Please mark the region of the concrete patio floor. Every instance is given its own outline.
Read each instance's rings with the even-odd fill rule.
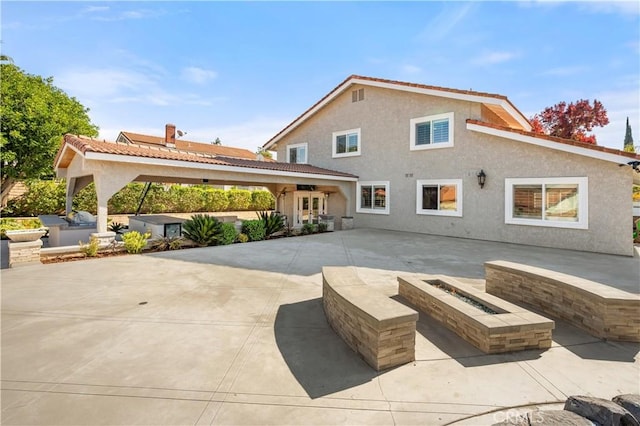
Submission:
[[[622,393],[640,393],[640,344],[605,342],[557,320],[552,349],[488,356],[421,314],[416,339],[416,362],[377,374],[343,343],[327,325],[321,305],[321,267],[325,265],[356,265],[362,278],[388,296],[397,294],[396,275],[405,272],[449,274],[474,285],[483,286],[484,261],[503,259],[561,271],[640,293],[640,259],[376,230],[360,229],[318,235],[227,246],[2,269],[2,402],[2,424],[110,424],[250,425],[365,424],[491,424],[530,407],[555,408],[570,395],[583,394],[609,398]]]

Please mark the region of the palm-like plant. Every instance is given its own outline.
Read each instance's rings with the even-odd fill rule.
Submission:
[[[182,224],[183,236],[197,244],[203,246],[209,246],[216,245],[222,232],[222,224],[216,217],[202,214],[196,214]]]
[[[262,211],[257,213],[260,219],[264,224],[265,234],[267,238],[271,235],[284,229],[284,222],[283,217],[279,214],[275,212],[270,212]]]

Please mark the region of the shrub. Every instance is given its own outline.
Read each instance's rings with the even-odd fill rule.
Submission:
[[[111,197],[108,202],[109,214],[116,214],[135,213],[138,206],[139,200],[145,184],[139,183],[130,183],[123,188]]]
[[[141,234],[136,231],[131,231],[123,234],[122,238],[124,245],[126,251],[131,254],[135,254],[140,253],[147,243],[147,239],[150,237],[150,233]]]
[[[123,230],[125,229],[125,225],[121,223],[117,222],[113,222],[109,224],[108,229],[109,231],[119,233]]]
[[[39,219],[35,218],[31,219],[24,219],[2,218],[0,221],[0,235],[2,239],[7,239],[6,234],[6,230],[15,230],[38,229],[43,227],[43,225]]]
[[[221,223],[221,230],[220,235],[218,240],[218,244],[223,245],[227,245],[231,244],[235,241],[237,236],[237,232],[234,223]]]
[[[327,232],[328,228],[328,225],[325,223],[319,223],[317,229],[319,233],[322,233]]]
[[[166,195],[167,199],[168,211],[186,213],[202,211],[204,204],[202,189],[198,187],[187,187],[179,185],[172,185]]]
[[[257,213],[261,221],[263,222],[265,231],[265,235],[267,238],[273,234],[280,231],[284,228],[284,222],[283,217],[279,214],[275,212],[270,212],[262,211]]]
[[[237,241],[240,243],[245,243],[249,241],[249,237],[245,234],[243,233],[239,233],[237,237]]]
[[[220,221],[213,216],[201,214],[196,214],[182,224],[183,231],[183,235],[195,243],[202,246],[211,246],[217,244],[222,232],[222,225]]]
[[[232,190],[227,191],[227,196],[229,201],[228,210],[233,211],[239,211],[248,210],[251,204],[252,194],[251,196],[251,191],[235,189],[230,189]]]
[[[76,194],[73,199],[73,209],[77,211],[87,211],[93,214],[97,214],[97,196],[94,183],[91,183]]]
[[[151,246],[152,250],[159,251],[176,250],[180,248],[182,243],[183,239],[182,237],[161,237],[155,240],[154,240]]]
[[[311,234],[315,232],[315,226],[311,223],[305,223],[302,227],[301,231],[302,235],[306,235]]]
[[[264,240],[265,236],[265,231],[264,224],[262,220],[247,220],[243,221],[242,228],[242,233],[246,234],[250,242],[251,241],[257,241]]]
[[[80,251],[87,257],[96,257],[99,249],[99,242],[98,238],[95,237],[91,237],[89,243],[85,244],[81,241],[79,241]]]
[[[9,202],[6,209],[3,210],[3,215],[20,216],[36,216],[40,214],[62,214],[65,210],[65,198],[66,186],[64,181],[54,180],[33,180],[25,182],[28,190],[21,196]]]
[[[227,196],[227,192],[221,189],[207,188],[203,193],[204,210],[214,212],[226,211],[229,206],[229,200]]]
[[[251,205],[251,210],[272,210],[275,206],[275,199],[272,194],[268,191],[262,190],[257,190],[252,192],[251,197],[252,198]]]

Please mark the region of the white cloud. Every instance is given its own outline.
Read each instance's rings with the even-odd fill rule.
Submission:
[[[90,106],[98,104],[111,103],[138,103],[158,106],[181,105],[190,105],[209,106],[223,98],[205,98],[198,94],[183,92],[172,92],[164,87],[165,76],[146,71],[113,68],[109,69],[88,69],[76,68],[63,73],[56,79],[55,83],[68,93]]]
[[[515,58],[519,55],[513,52],[499,51],[493,51],[489,52],[485,52],[471,60],[473,64],[483,66],[488,65],[492,65],[506,62]]]
[[[91,13],[106,12],[110,10],[109,6],[89,6],[84,9],[83,9],[81,13]]]
[[[565,76],[569,76],[579,74],[587,70],[587,67],[581,66],[569,66],[565,67],[559,67],[550,69],[545,71],[541,73],[541,75],[556,76],[560,77]]]
[[[422,70],[420,67],[413,65],[409,64],[405,64],[407,65],[402,66],[402,71],[407,74],[417,74],[423,71]]]
[[[580,2],[578,3],[582,9],[592,13],[614,13],[626,15],[640,15],[640,3],[636,1],[631,1],[624,0],[620,1],[594,1]]]
[[[454,30],[476,6],[473,2],[458,3],[453,2],[451,3],[444,3],[444,8],[439,14],[429,21],[425,28],[417,37],[418,41],[427,42],[439,41],[448,37]]]
[[[217,73],[214,71],[201,68],[197,67],[187,67],[182,69],[181,76],[182,79],[195,84],[204,84],[209,81],[217,77]]]

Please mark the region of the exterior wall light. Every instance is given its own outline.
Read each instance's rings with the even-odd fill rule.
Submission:
[[[479,173],[477,174],[478,182],[480,188],[483,188],[485,184],[487,175],[486,176],[485,172],[481,169]]]

